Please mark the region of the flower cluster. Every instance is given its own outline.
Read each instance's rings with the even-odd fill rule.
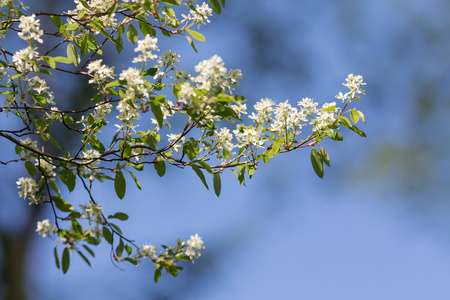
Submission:
[[[18,33],[19,37],[23,39],[28,41],[30,40],[34,40],[40,43],[43,43],[42,36],[44,32],[40,29],[39,20],[34,19],[37,17],[33,14],[34,15],[28,16],[22,15],[19,20],[20,22],[19,27],[22,31]]]
[[[26,47],[26,48],[16,51],[14,55],[13,56],[13,64],[17,71],[21,73],[26,73],[34,71],[34,67],[36,63],[35,61],[38,56],[38,53],[34,47],[30,46]]]
[[[232,90],[237,86],[238,82],[242,77],[241,71],[237,69],[228,71],[221,57],[215,55],[208,60],[204,60],[195,66],[195,72],[201,73],[192,79],[197,83],[196,87],[201,90],[204,89],[210,91],[216,89],[228,90]]]
[[[149,60],[153,60],[157,58],[158,56],[152,52],[155,51],[159,51],[159,49],[157,45],[158,39],[153,37],[149,35],[145,35],[147,36],[143,40],[139,40],[137,47],[133,50],[136,52],[143,52],[138,57],[134,58],[132,62],[135,63],[144,63],[144,64]]]
[[[88,71],[88,74],[93,74],[93,78],[89,80],[89,83],[95,83],[99,85],[101,85],[105,83],[109,78],[113,78],[114,76],[114,67],[109,67],[103,64],[102,63],[103,59],[99,59],[89,63],[87,67]]]
[[[89,220],[90,222],[101,223],[103,220],[102,213],[103,215],[103,208],[99,205],[91,201],[90,200],[89,205],[80,205],[80,206],[82,210],[81,218],[85,218]]]
[[[186,243],[187,245],[186,254],[192,259],[199,257],[200,257],[201,253],[199,252],[203,249],[205,249],[204,244],[204,243],[201,237],[198,236],[198,234],[193,235],[195,236],[190,236],[190,238]]]
[[[198,24],[199,28],[201,23],[202,24],[210,23],[210,21],[207,17],[212,16],[212,10],[209,6],[209,5],[204,2],[203,2],[201,6],[200,5],[196,5],[195,10],[191,10],[189,14],[187,15],[182,14],[183,19],[181,23],[190,21],[192,20],[194,24]]]
[[[36,182],[33,178],[29,177],[20,177],[16,183],[18,187],[19,191],[18,193],[20,197],[30,200],[29,204],[39,204],[42,200],[37,197],[38,187],[38,186]]]
[[[55,226],[54,224],[50,224],[49,219],[45,219],[45,220],[37,222],[37,227],[35,231],[40,235],[45,238],[48,235],[55,232]]]

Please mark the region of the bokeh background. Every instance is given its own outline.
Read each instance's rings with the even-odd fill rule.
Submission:
[[[344,142],[325,141],[322,145],[330,154],[332,167],[326,169],[324,179],[318,179],[311,166],[308,149],[276,157],[267,165],[261,165],[246,187],[240,186],[233,172],[225,172],[222,178],[222,195],[218,199],[212,191],[207,191],[193,172],[170,168],[162,179],[150,170],[138,174],[143,187],[141,192],[130,183],[124,201],[117,200],[112,183],[96,185],[95,196],[107,212],[123,211],[131,215],[121,228],[139,244],[172,244],[177,237],[186,238],[197,232],[205,241],[206,249],[194,265],[187,264],[178,277],[163,276],[158,284],[153,283],[153,265],[145,262],[138,268],[124,264],[118,269],[111,262],[107,245],[98,246],[91,268],[74,255],[68,274],[64,275],[54,266],[53,253],[54,242],[34,235],[35,221],[51,217],[50,209],[35,209],[18,197],[15,182],[26,170],[20,165],[1,166],[0,236],[1,298],[11,286],[22,292],[24,299],[201,299],[450,299],[450,248],[449,149],[450,127],[447,123],[450,107],[450,0],[324,0],[320,1],[302,0],[226,0],[226,9],[201,31],[207,38],[207,43],[197,43],[198,55],[193,51],[183,37],[160,38],[159,48],[175,50],[182,58],[180,66],[192,72],[197,62],[217,54],[223,58],[228,68],[240,68],[245,76],[236,93],[247,96],[249,108],[261,98],[268,97],[278,102],[288,99],[295,103],[303,97],[311,97],[320,103],[333,101],[336,94],[344,88],[341,84],[348,73],[361,74],[367,83],[366,94],[356,106],[366,114],[367,125],[360,126],[368,136],[364,139],[349,131],[344,131]],[[83,93],[79,82],[54,83],[55,90],[67,94],[67,101],[82,101]],[[38,0],[32,2],[30,11],[68,9],[72,7],[71,1]],[[5,161],[12,149],[5,141],[0,141]],[[76,201],[87,197],[81,190],[66,196]],[[12,121],[1,117],[2,127]]]

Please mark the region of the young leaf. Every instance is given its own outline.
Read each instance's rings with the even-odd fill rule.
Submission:
[[[66,170],[62,170],[60,173],[61,176],[59,177],[63,183],[67,186],[70,192],[71,192],[74,190],[76,183],[76,175],[70,170],[64,169]]]
[[[116,248],[116,256],[120,257],[120,255],[121,257],[124,249],[124,244],[122,238],[121,238],[119,243],[117,247]]]
[[[218,0],[209,0],[210,3],[216,13],[219,14],[221,13],[221,8]]]
[[[60,18],[60,16],[54,15],[51,16],[52,22],[58,30],[59,31],[61,31],[62,24]]]
[[[108,219],[113,218],[120,219],[118,220],[124,221],[128,219],[129,218],[127,214],[120,212],[118,212],[113,215],[109,215],[108,218]]]
[[[127,34],[127,38],[132,44],[136,44],[136,43],[138,40],[138,33],[134,26],[131,24],[129,24],[128,27]]]
[[[113,238],[111,232],[108,227],[104,226],[103,227],[102,232],[105,239],[109,244],[112,244],[113,240]]]
[[[324,148],[320,147],[320,153],[322,157],[323,162],[328,166],[330,166],[330,161],[329,156],[327,152]]]
[[[33,163],[29,161],[26,161],[25,164],[25,166],[27,170],[30,175],[30,176],[34,176],[36,173],[36,169]]]
[[[194,170],[197,175],[201,180],[207,189],[209,190],[209,188],[204,175],[198,166],[194,165],[191,165],[192,169]]]
[[[152,103],[150,103],[151,109],[157,121],[160,128],[164,127],[163,126],[163,115],[160,106]]]
[[[83,246],[88,253],[92,256],[95,257],[95,252],[94,254],[93,250],[91,250],[88,246],[84,245]]]
[[[129,172],[131,176],[135,182],[137,187],[141,190],[141,185],[138,180],[134,173],[130,171]]]
[[[355,124],[359,121],[360,117],[359,112],[354,109],[352,109],[350,114],[352,122]]]
[[[57,268],[60,269],[60,263],[57,251],[57,247],[54,248],[54,253],[55,263]]]
[[[81,251],[77,250],[77,252],[84,261],[90,266],[91,266],[90,262],[87,258]]]
[[[68,271],[70,263],[70,255],[68,247],[66,247],[63,252],[62,259],[62,270],[64,274]]]
[[[161,268],[157,268],[155,271],[154,276],[154,282],[157,283],[161,277]]]
[[[203,42],[207,39],[202,34],[193,30],[187,29],[185,29],[186,32],[190,34],[193,38],[199,41]]]
[[[69,60],[70,60],[73,65],[77,66],[80,62],[80,58],[78,53],[74,45],[70,43],[67,47],[67,56]]]
[[[155,170],[156,168],[157,174],[161,177],[163,177],[164,176],[166,171],[166,167],[165,162],[161,160],[154,164]]]
[[[318,150],[316,148],[312,148],[311,155],[311,160],[313,168],[316,174],[321,178],[323,178],[324,172],[324,167],[322,157]]]
[[[220,173],[214,173],[213,176],[213,182],[215,194],[216,194],[218,198],[221,192],[221,184]]]
[[[186,35],[187,36],[185,36],[191,46],[196,53],[198,53],[198,52],[194,43],[191,37]]]
[[[115,179],[114,181],[114,185],[117,196],[121,199],[123,199],[125,195],[126,189],[126,182],[123,173],[120,171],[116,171]]]

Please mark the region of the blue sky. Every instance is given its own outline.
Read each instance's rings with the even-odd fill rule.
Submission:
[[[138,243],[171,244],[177,237],[186,238],[196,233],[204,238],[206,248],[201,258],[192,265],[187,264],[177,279],[164,275],[158,284],[153,284],[153,266],[145,263],[138,268],[120,264],[124,272],[114,267],[110,260],[108,246],[99,246],[91,269],[75,257],[68,274],[64,275],[54,266],[51,241],[36,236],[30,258],[30,299],[128,298],[133,299],[374,299],[447,299],[450,292],[450,245],[448,241],[448,175],[438,167],[448,165],[444,158],[437,165],[432,158],[448,149],[448,142],[441,141],[439,150],[428,134],[436,131],[434,124],[444,124],[437,132],[443,137],[449,137],[445,125],[449,92],[445,85],[448,67],[449,34],[445,12],[450,7],[446,1],[276,1],[227,1],[225,12],[203,30],[208,42],[196,45],[200,53],[195,54],[183,38],[162,39],[160,47],[171,47],[181,54],[183,67],[192,69],[197,62],[218,53],[230,68],[242,68],[244,78],[237,92],[249,98],[248,107],[264,96],[277,101],[296,101],[308,96],[321,103],[333,101],[334,95],[343,90],[341,84],[348,73],[362,74],[367,82],[366,95],[357,105],[366,115],[367,124],[361,127],[368,135],[365,140],[345,130],[343,143],[327,141],[323,144],[330,154],[332,167],[326,169],[324,179],[318,179],[310,165],[308,149],[278,157],[261,166],[246,187],[240,186],[234,174],[227,172],[222,179],[222,195],[218,199],[212,191],[206,191],[199,179],[189,170],[170,169],[163,179],[152,172],[139,173],[143,191],[131,187],[122,202],[116,198],[112,184],[97,187],[95,195],[108,211],[126,211],[131,217],[121,228]],[[425,102],[441,106],[428,114],[418,108],[421,93],[425,93]],[[25,208],[10,200],[12,215],[19,219]],[[11,183],[22,173],[9,167],[16,176],[7,175]],[[4,191],[8,198],[16,195],[15,188]],[[78,199],[87,196],[80,191],[69,196]]]

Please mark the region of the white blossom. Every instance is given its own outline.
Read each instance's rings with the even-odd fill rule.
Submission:
[[[43,43],[43,40],[41,38],[44,32],[40,29],[39,24],[39,20],[34,19],[37,17],[33,14],[34,15],[28,16],[22,15],[19,20],[20,22],[19,27],[21,30],[18,34],[21,39],[27,40],[32,39],[30,40],[35,40],[40,43]]]
[[[178,154],[179,154],[181,149],[182,149],[182,145],[185,140],[185,137],[183,136],[179,140],[180,134],[167,134],[168,138],[168,142],[171,143],[179,139],[178,143],[176,143],[172,146],[172,150],[173,150]]]
[[[151,51],[159,51],[157,44],[158,39],[153,37],[150,35],[146,35],[145,39],[137,41],[137,47],[133,50],[136,52],[143,52],[138,57],[133,59],[132,63],[145,63],[149,60],[153,60],[157,58],[158,56]]]
[[[13,58],[13,64],[17,70],[19,72],[23,73],[27,73],[33,71],[33,66],[34,66],[33,62],[38,55],[38,54],[35,48],[28,46],[28,47],[15,52],[15,53],[12,58]]]
[[[21,197],[30,200],[29,204],[39,204],[40,200],[36,198],[36,194],[38,191],[37,183],[36,182],[33,178],[29,177],[20,177],[16,183],[18,187],[19,191],[18,193],[20,198]]]
[[[156,255],[155,255],[157,248],[154,246],[150,244],[145,244],[147,245],[143,245],[142,248],[138,249],[137,251],[139,256],[143,257],[147,257],[151,259],[156,259]]]
[[[298,112],[297,108],[293,107],[289,104],[287,100],[286,101],[278,104],[274,111],[275,117],[270,129],[273,131],[277,131],[280,135],[287,133],[291,133],[297,135],[301,133],[302,124],[301,123],[306,120],[304,113]]]
[[[261,99],[258,103],[254,105],[254,107],[257,113],[253,113],[248,117],[254,120],[256,125],[258,126],[263,125],[272,121],[272,115],[274,110],[273,105],[275,105],[275,103],[270,99],[268,98],[264,98],[266,99]]]
[[[93,78],[89,80],[89,83],[96,83],[100,85],[104,83],[108,78],[113,78],[114,76],[114,67],[109,67],[105,65],[102,64],[102,59],[98,59],[89,63],[87,67],[89,75],[93,73]]]
[[[302,100],[298,102],[298,104],[302,109],[305,114],[310,116],[314,115],[319,112],[317,108],[318,103],[314,102],[313,99],[306,97],[307,98],[302,98]]]
[[[201,256],[200,250],[205,249],[204,244],[201,237],[198,236],[198,234],[194,234],[196,235],[191,235],[189,240],[186,242],[187,246],[186,253],[192,259]]]
[[[88,205],[80,205],[82,212],[81,218],[85,218],[89,220],[89,221],[93,221],[97,223],[99,223],[103,222],[103,216],[102,218],[103,211],[102,207],[100,205],[93,203],[95,202],[90,201]]]
[[[37,227],[35,231],[44,238],[51,233],[53,233],[55,229],[55,225],[49,223],[49,219],[45,219],[45,220],[37,222]]]
[[[39,168],[44,174],[46,176],[51,178],[56,176],[56,173],[54,172],[55,166],[46,160],[42,158],[39,158],[39,160],[36,159],[35,166]]]
[[[260,133],[256,131],[253,127],[248,127],[248,128],[240,124],[238,124],[236,130],[233,130],[233,134],[234,134],[239,144],[238,147],[240,147],[248,145],[253,145],[259,147],[263,147],[264,143],[264,141],[260,139]]]

